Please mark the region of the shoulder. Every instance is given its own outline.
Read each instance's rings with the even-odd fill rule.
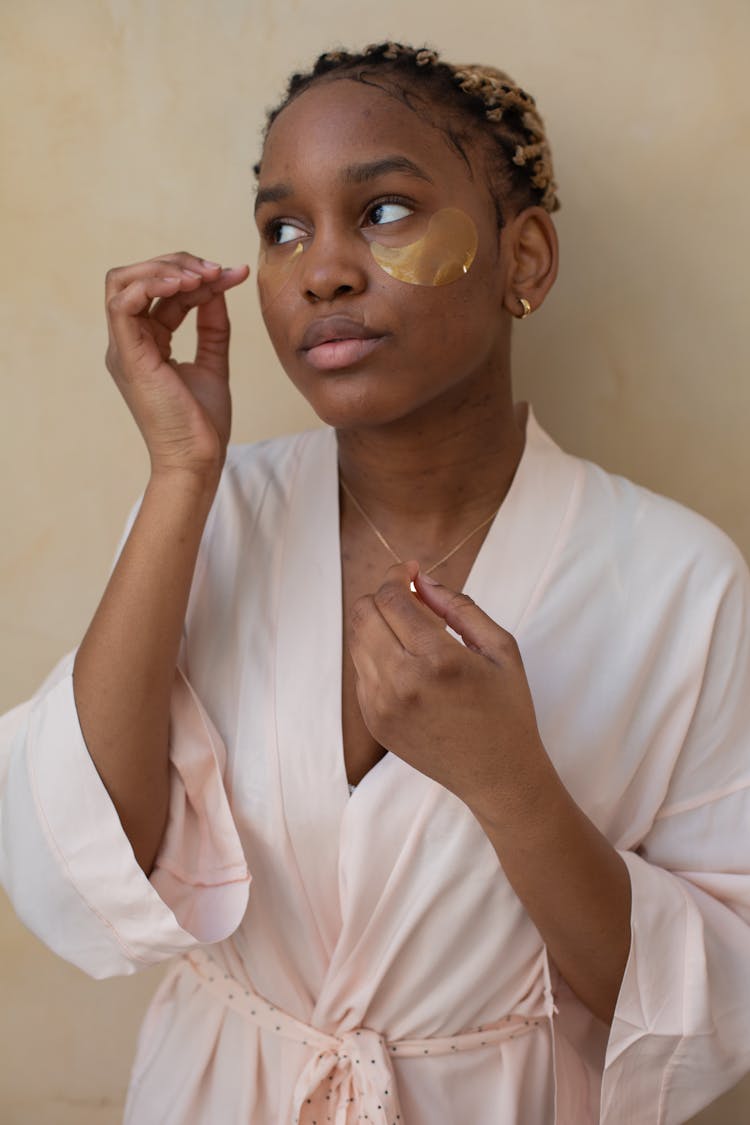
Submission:
[[[282,479],[294,472],[300,457],[310,443],[332,440],[332,431],[324,428],[274,437],[251,443],[233,444],[228,447],[222,483],[260,481],[276,478]]]
[[[636,571],[654,574],[659,568],[684,578],[702,581],[714,580],[722,583],[739,574],[747,575],[747,565],[738,547],[727,534],[707,518],[683,504],[623,477],[608,473],[598,466],[586,464],[587,488],[592,506],[599,510],[608,508],[615,534],[612,546],[625,553]]]
[[[667,586],[715,596],[736,580],[745,584],[750,578],[744,557],[730,537],[710,520],[683,504],[585,459],[573,457],[578,466],[580,485],[578,515],[573,528],[573,546],[579,553],[585,551],[605,567],[615,572],[626,585],[640,585],[663,593]]]
[[[222,613],[237,614],[241,606],[253,606],[256,613],[276,581],[293,510],[300,493],[300,482],[309,482],[316,488],[316,475],[321,476],[320,464],[336,465],[335,432],[328,427],[229,447],[219,486],[204,530],[192,584],[189,611],[189,622],[194,638],[205,625],[204,636],[213,635]],[[224,633],[232,633],[232,627],[227,623]]]
[[[569,614],[580,617],[604,637],[619,637],[621,642],[641,645],[647,636],[660,645],[699,649],[709,643],[719,617],[745,619],[750,605],[750,572],[739,549],[728,536],[710,520],[681,503],[589,461],[562,451],[546,433],[537,430],[532,437],[544,467],[541,476],[545,494],[552,494],[555,476],[571,481],[568,512],[562,518],[565,526],[564,543],[555,561],[554,578],[548,590],[549,598],[566,606]]]
[[[274,508],[286,505],[302,466],[308,466],[315,461],[315,452],[322,449],[329,450],[335,448],[335,432],[328,427],[270,438],[251,443],[230,445],[212,514],[214,521],[231,514],[245,517],[258,512],[269,504]]]

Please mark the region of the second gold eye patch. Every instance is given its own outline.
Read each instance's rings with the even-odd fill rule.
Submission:
[[[438,210],[430,219],[424,234],[417,240],[401,247],[374,242],[369,245],[374,259],[383,270],[395,279],[416,285],[427,286],[441,286],[451,283],[467,273],[476,255],[478,244],[477,230],[470,216],[455,207]]]

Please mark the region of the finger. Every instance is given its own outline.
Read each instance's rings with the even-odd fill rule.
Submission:
[[[134,281],[122,290],[115,293],[107,302],[107,314],[111,338],[123,355],[141,347],[145,341],[145,336],[142,316],[149,308],[154,299],[172,295],[179,290],[182,280],[178,277],[159,277],[151,276],[145,279]]]
[[[213,280],[200,282],[196,285],[189,286],[183,285],[169,298],[156,303],[150,313],[151,319],[173,332],[181,325],[187,315],[192,309],[208,303],[217,295],[245,281],[249,274],[249,267],[245,265],[237,267],[227,267]]]
[[[496,663],[502,663],[507,656],[509,646],[516,647],[514,638],[478,607],[468,595],[454,591],[427,575],[419,574],[414,581],[421,600],[456,633],[460,636],[466,646]]]
[[[436,648],[445,638],[444,621],[410,591],[410,584],[418,572],[418,564],[407,563],[389,568],[386,580],[374,596],[374,602],[382,616],[405,650],[414,655],[421,655]]]
[[[214,263],[187,252],[178,252],[159,256],[145,261],[111,269],[107,272],[105,280],[105,292],[107,300],[135,281],[144,279],[150,276],[179,276],[183,271],[201,279],[215,279],[221,272],[222,267],[218,263]]]
[[[197,344],[195,358],[196,365],[224,378],[228,377],[228,355],[230,335],[230,325],[224,292],[213,294],[209,301],[199,306],[197,316]]]
[[[358,678],[371,683],[377,683],[381,670],[404,656],[404,649],[376,606],[372,594],[357,599],[353,606],[350,615],[351,628],[349,632],[349,648]]]

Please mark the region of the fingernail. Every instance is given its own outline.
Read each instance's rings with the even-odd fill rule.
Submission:
[[[427,585],[436,586],[440,585],[440,583],[428,574],[424,573],[420,573],[419,576],[420,580],[427,584]]]
[[[183,272],[188,275],[192,277],[198,278],[202,278],[202,275],[198,272],[192,270],[188,268],[184,268]]]
[[[208,268],[220,268],[220,264],[205,259],[201,261],[203,265]]]

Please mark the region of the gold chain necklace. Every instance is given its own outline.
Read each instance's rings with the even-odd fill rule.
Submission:
[[[404,562],[392,547],[353,494],[343,479],[340,478],[341,487],[381,543],[398,563]],[[448,552],[428,568],[422,570],[422,574],[430,574],[448,560],[476,534],[494,519],[499,510],[499,506],[493,512],[467,534]]]

